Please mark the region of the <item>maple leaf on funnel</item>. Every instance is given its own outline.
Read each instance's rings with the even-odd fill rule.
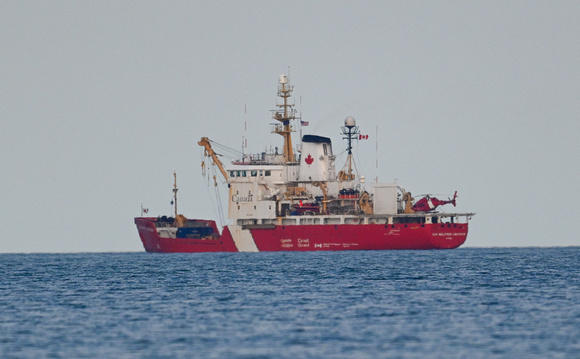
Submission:
[[[307,154],[309,155],[305,158],[305,162],[309,165],[311,165],[312,164],[314,160],[310,154]]]

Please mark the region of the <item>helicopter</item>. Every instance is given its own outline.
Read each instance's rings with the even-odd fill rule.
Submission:
[[[439,206],[451,203],[454,206],[456,206],[457,191],[456,190],[452,199],[444,200],[440,200],[435,197],[431,197],[427,194],[413,205],[412,210],[416,212],[430,212],[435,210]]]

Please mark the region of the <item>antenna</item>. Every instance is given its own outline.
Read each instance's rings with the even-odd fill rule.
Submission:
[[[375,183],[378,183],[378,143],[378,124],[376,125],[375,142],[375,152],[376,170]]]
[[[300,135],[299,133],[300,139],[299,137],[300,143],[300,150],[302,147],[302,139],[303,135],[302,130],[302,123],[303,125],[302,118],[302,96],[299,96],[300,110],[299,118],[300,126]]]
[[[247,94],[245,94],[244,102],[244,133],[242,137],[242,145],[241,143],[242,149],[242,162],[245,162],[245,149],[247,146]]]

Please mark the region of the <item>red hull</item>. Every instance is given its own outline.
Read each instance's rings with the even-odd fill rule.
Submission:
[[[142,243],[147,252],[172,253],[214,252],[236,252],[238,251],[228,230],[227,235],[225,230],[223,235],[216,239],[202,239],[180,238],[164,238],[159,236],[155,226],[155,218],[135,218],[135,222],[137,226]],[[214,221],[207,221],[211,224],[217,233],[217,228]]]
[[[447,249],[457,248],[465,242],[468,230],[468,223],[447,224],[415,224],[406,224],[382,225],[377,224],[359,225],[296,225],[276,226],[272,228],[254,228],[249,229],[256,248],[260,251],[322,251],[345,250],[406,250]],[[146,252],[178,253],[205,252],[237,252],[238,248],[227,225],[219,237],[212,239],[166,238],[160,237],[157,232],[154,218],[136,218],[135,221]],[[207,221],[214,229],[217,234],[217,228],[214,221]]]
[[[251,229],[252,235],[257,246],[260,251],[302,251],[325,250],[393,250],[416,249],[447,249],[456,248],[465,242],[467,235],[467,224],[402,224],[388,225],[370,224],[368,225],[308,225],[278,226],[274,229]]]

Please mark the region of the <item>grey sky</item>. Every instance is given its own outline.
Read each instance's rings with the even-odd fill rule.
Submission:
[[[178,170],[181,212],[192,218],[216,218],[200,168],[200,150],[196,143],[201,135],[239,149],[246,120],[249,151],[262,151],[266,145],[280,146],[281,137],[269,134],[270,110],[274,109],[277,77],[288,70],[303,119],[311,123],[304,131],[332,137],[336,153],[343,151],[338,129],[346,116],[353,116],[370,139],[357,144],[359,167],[368,178],[387,182],[395,180],[412,193],[459,194],[457,211],[476,211],[465,246],[543,246],[580,244],[575,205],[580,203],[580,64],[580,1],[389,2],[385,1],[195,1],[181,2],[137,1],[1,1],[0,12],[0,252],[142,251],[133,221],[143,203],[155,215],[171,212],[172,169]],[[379,168],[375,168],[375,130],[378,125]]]

